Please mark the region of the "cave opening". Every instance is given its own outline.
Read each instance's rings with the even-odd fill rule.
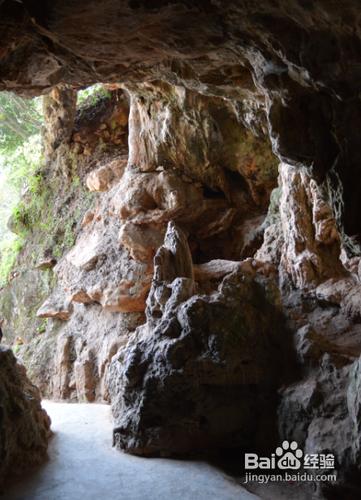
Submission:
[[[5,342],[0,347],[0,484],[12,474],[44,461],[51,431],[48,413],[54,412],[48,464],[4,494],[9,498],[46,499],[110,496],[130,498],[269,498],[360,498],[361,277],[360,222],[356,212],[360,201],[358,120],[361,115],[359,92],[360,42],[358,2],[309,2],[278,0],[217,2],[104,0],[42,2],[44,9],[32,1],[0,0],[0,92],[0,142],[0,149],[10,157],[8,169],[17,183],[26,185],[11,212],[8,227],[17,235],[0,248],[0,314]],[[249,454],[274,459],[281,481],[273,485],[247,479]],[[306,481],[295,478],[296,495],[284,478],[293,469],[285,459],[291,453],[294,470],[313,473]],[[216,457],[224,468],[224,456],[229,457],[236,483],[205,462]],[[21,145],[9,138],[20,124]],[[11,194],[2,177],[2,199]],[[82,461],[94,474],[78,473]],[[28,117],[17,121],[9,109]],[[41,409],[41,396],[49,401]],[[43,95],[42,112],[37,104]]]
[[[120,328],[115,317],[129,314],[125,328],[132,331],[145,321],[146,299],[150,289],[153,259],[164,237],[169,221],[175,221],[186,235],[200,292],[216,289],[227,272],[240,261],[253,257],[262,244],[269,201],[277,182],[276,160],[271,153],[267,137],[250,136],[242,123],[217,99],[207,99],[207,105],[216,109],[207,118],[220,137],[214,165],[202,172],[206,151],[192,150],[195,140],[190,136],[186,152],[200,162],[200,172],[182,174],[180,165],[168,158],[167,168],[152,163],[144,129],[155,126],[145,98],[140,101],[146,111],[145,122],[128,137],[131,92],[114,83],[85,86],[59,86],[43,98],[23,99],[11,93],[3,93],[3,161],[10,189],[3,189],[5,211],[0,221],[6,232],[2,237],[1,266],[2,293],[1,300],[4,340],[27,368],[31,380],[46,398],[74,401],[109,401],[105,382],[107,366],[123,341],[105,338],[87,350],[88,340],[96,338],[95,327],[104,314],[109,314],[107,330]],[[29,137],[19,133],[14,138],[5,135],[14,132],[9,125],[11,118],[24,128],[29,127]],[[144,147],[141,164],[134,168],[132,156]],[[169,110],[169,103],[158,100],[150,105],[161,105],[176,115],[179,109]],[[228,127],[237,123],[239,130],[228,137]],[[98,354],[107,342],[105,358],[99,362]],[[200,128],[205,116],[204,108],[198,118]],[[78,337],[79,323],[86,335]],[[192,101],[204,98],[193,92]],[[175,129],[167,132],[177,140]],[[100,238],[106,239],[106,245],[100,244]],[[13,140],[13,151],[7,146]],[[11,246],[6,248],[11,233]],[[265,185],[261,183],[263,176],[267,178]],[[209,130],[204,129],[205,140]]]
[[[23,99],[22,106],[32,108],[35,102],[40,117],[35,133],[39,147],[35,155],[26,143],[16,144],[24,153],[24,169],[17,171],[19,164],[9,162],[8,173],[16,172],[19,195],[3,218],[20,243],[11,247],[11,270],[4,270],[0,302],[5,345],[10,347],[20,363],[25,365],[30,382],[39,389],[55,433],[50,446],[51,463],[72,482],[74,478],[64,468],[63,460],[84,460],[82,453],[75,453],[73,434],[86,441],[90,432],[97,437],[93,445],[99,456],[106,452],[112,434],[109,417],[102,405],[111,403],[110,363],[116,358],[132,332],[146,324],[146,301],[151,285],[154,257],[163,240],[170,221],[178,224],[189,254],[188,266],[193,267],[199,293],[209,294],[217,290],[223,278],[239,265],[245,245],[253,240],[253,233],[262,232],[270,195],[276,183],[277,169],[273,167],[266,138],[250,138],[241,122],[230,146],[226,132],[222,133],[222,121],[236,123],[227,108],[220,115],[220,100],[214,99],[217,112],[207,118],[220,136],[216,162],[210,171],[182,174],[179,166],[168,157],[167,169],[154,163],[149,169],[146,163],[150,146],[142,143],[143,129],[131,133],[128,147],[130,93],[115,84],[97,84],[90,87],[59,86],[43,97],[41,102]],[[236,146],[239,140],[250,141],[237,166],[228,149]],[[200,164],[205,152],[190,138],[186,147]],[[273,180],[268,179],[267,187],[261,186],[258,174],[262,169],[273,172]],[[144,148],[141,164],[135,167],[130,156],[140,147]],[[198,419],[200,429],[206,434],[212,422],[202,414]],[[47,483],[52,470],[47,468],[39,472],[38,481]],[[266,150],[264,157],[258,153],[257,166],[251,155],[261,143]],[[151,416],[150,425],[162,425],[163,415]],[[156,321],[162,318],[162,310],[156,308],[151,312]],[[30,486],[26,481],[16,489],[18,495]],[[261,192],[260,187],[268,193],[262,200],[254,193]],[[113,441],[119,446],[119,434],[115,427]],[[252,257],[261,244],[263,238],[247,256]],[[8,101],[21,99],[12,94],[6,94]],[[181,399],[178,411],[188,411]],[[144,120],[154,120],[148,109]],[[74,403],[92,403],[87,409]],[[144,129],[155,125],[143,122]],[[1,258],[5,266],[5,255],[2,251]]]

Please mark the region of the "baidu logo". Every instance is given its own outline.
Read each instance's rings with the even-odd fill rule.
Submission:
[[[268,457],[262,457],[255,453],[245,453],[245,469],[274,469],[287,470],[312,469],[334,469],[334,454],[304,454],[296,441],[290,442],[286,440]]]
[[[298,445],[296,441],[289,442],[285,440],[281,447],[277,447],[275,453],[278,458],[277,463],[277,467],[280,469],[292,469],[296,470],[301,468],[302,464],[300,460],[303,456],[302,450],[298,448]]]

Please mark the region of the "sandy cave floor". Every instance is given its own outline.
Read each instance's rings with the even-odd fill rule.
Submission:
[[[115,499],[130,500],[212,500],[255,500],[259,497],[247,492],[237,481],[205,462],[162,459],[147,459],[124,454],[112,448],[111,438],[112,434],[112,424],[109,406],[97,404],[69,404],[44,401],[43,405],[51,417],[54,434],[49,447],[49,461],[31,475],[7,489],[6,493],[0,496],[0,500],[111,500]]]

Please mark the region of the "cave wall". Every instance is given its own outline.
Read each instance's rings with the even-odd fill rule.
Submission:
[[[129,277],[135,282],[142,279],[146,268],[143,264],[126,267],[128,259],[118,259],[118,238],[119,224],[109,213],[109,196],[106,192],[119,180],[127,161],[127,148],[129,103],[124,92],[113,87],[97,99],[76,110],[76,90],[62,85],[54,89],[45,99],[45,127],[44,134],[45,160],[40,169],[43,190],[35,195],[47,194],[40,220],[27,229],[24,248],[18,257],[12,278],[0,296],[0,309],[6,320],[4,339],[15,351],[27,368],[29,377],[40,389],[43,397],[81,401],[108,400],[107,389],[103,383],[106,368],[112,356],[125,341],[127,333],[141,322],[144,310],[144,292],[140,286],[140,296],[129,292]],[[118,306],[119,295],[123,298],[127,292],[131,308]],[[93,288],[94,300],[87,297],[84,290]],[[87,230],[90,234],[91,245],[83,236]],[[31,206],[25,197],[22,201],[29,210]],[[99,304],[102,292],[104,297],[104,308]],[[125,279],[117,280],[120,272]],[[78,246],[73,247],[78,237]]]
[[[52,286],[43,302],[37,309],[37,317],[48,323],[40,336],[30,329],[18,353],[27,366],[30,377],[47,397],[85,401],[109,400],[107,372],[112,357],[138,325],[144,322],[144,313],[154,271],[153,257],[162,243],[169,221],[176,221],[187,233],[193,257],[205,282],[211,281],[201,264],[212,259],[238,259],[253,253],[262,243],[261,225],[265,217],[270,194],[277,181],[277,161],[265,136],[254,137],[245,126],[235,109],[222,99],[202,96],[186,89],[159,82],[123,91],[116,89],[118,100],[107,122],[102,119],[95,133],[92,118],[95,111],[89,111],[73,125],[73,132],[65,134],[59,124],[64,113],[59,102],[48,110],[46,138],[51,136],[47,157],[48,168],[66,181],[74,175],[80,176],[83,186],[95,196],[92,206],[83,214],[75,229],[76,244],[58,259],[52,259]],[[110,140],[110,149],[103,150],[105,123],[123,123],[123,130],[128,124],[129,113],[129,155],[124,141],[128,135],[118,135]],[[13,280],[7,292],[18,297],[17,280]],[[55,89],[52,94],[63,96],[63,106],[69,107],[68,92],[61,94]],[[74,202],[81,209],[79,188]],[[87,154],[90,142],[97,155]],[[187,114],[182,112],[182,105],[188,106]],[[38,277],[43,276],[44,271],[37,268]],[[23,295],[32,302],[26,290]],[[131,103],[127,110],[127,95]],[[224,274],[220,260],[220,275]],[[114,105],[111,99],[106,106]]]

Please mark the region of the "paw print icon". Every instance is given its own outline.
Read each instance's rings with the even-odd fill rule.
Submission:
[[[303,454],[302,450],[298,448],[298,444],[296,441],[288,442],[286,439],[279,448],[278,446],[275,452],[278,458],[277,463],[279,469],[292,469],[296,470],[301,468],[301,463],[300,458],[302,458]]]

